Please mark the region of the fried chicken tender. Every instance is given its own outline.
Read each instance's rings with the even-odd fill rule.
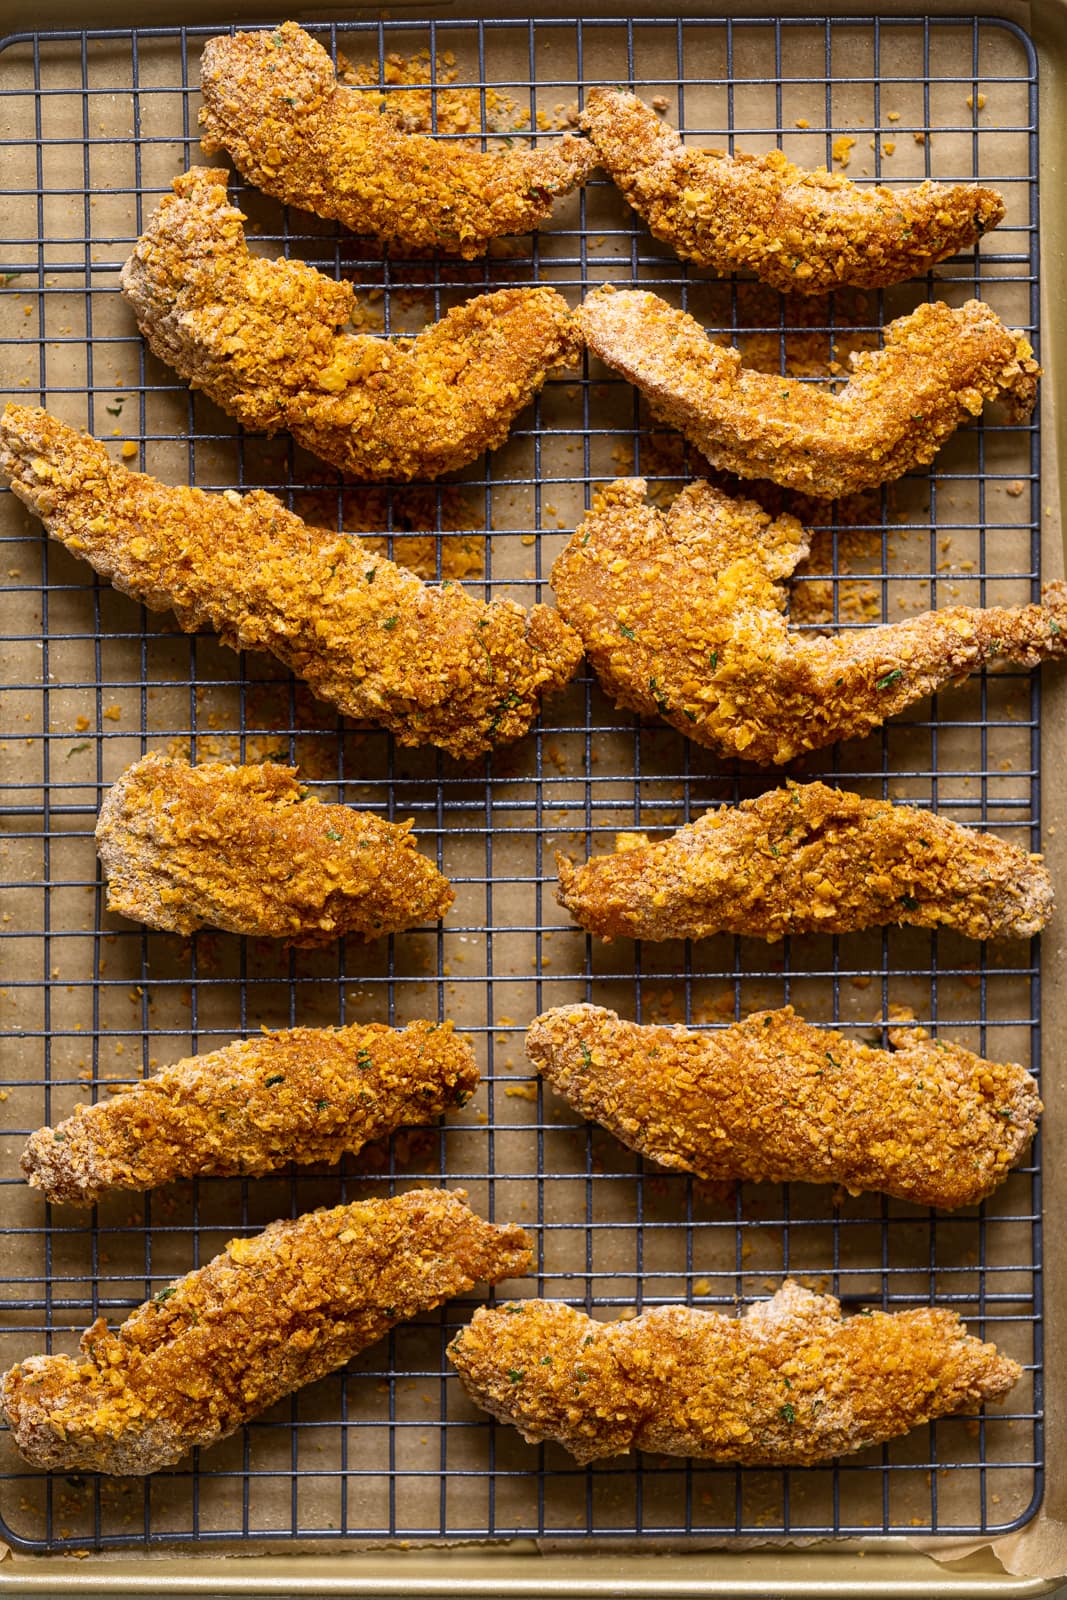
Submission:
[[[557,854],[560,887],[556,897],[581,926],[606,938],[621,936],[651,940],[707,937],[724,932],[776,940],[799,932],[838,933],[895,924],[950,928],[972,939],[1025,938],[1041,930],[1053,912],[1052,884],[1041,860],[1001,838],[966,827],[939,815],[813,783],[789,785],[705,814],[667,839],[653,842],[643,833],[618,834],[615,854],[594,858],[579,867]]]
[[[787,1280],[771,1300],[754,1304],[741,1319],[679,1305],[653,1308],[632,1320],[604,1324],[559,1301],[529,1299],[478,1310],[447,1350],[470,1399],[500,1420],[514,1425],[528,1442],[557,1441],[581,1463],[634,1450],[753,1466],[811,1465],[897,1437],[934,1418],[958,1413],[1005,1396],[1021,1375],[1020,1365],[969,1334],[954,1311],[924,1307],[892,1314],[871,1311],[843,1320],[839,1302]]]
[[[1003,397],[1013,418],[1028,417],[1036,400],[1037,367],[1025,337],[1005,327],[987,305],[972,299],[956,310],[940,302],[926,303],[884,328],[885,349],[852,354],[852,377],[839,393],[795,379],[742,367],[739,352],[710,341],[696,320],[647,291],[617,291],[608,286],[587,297],[576,316],[590,350],[646,394],[655,417],[678,428],[712,465],[746,478],[761,478],[820,497],[837,497],[885,483],[929,462],[964,420],[981,412],[984,401]]]
[[[324,945],[349,934],[376,938],[441,918],[455,899],[450,883],[416,850],[410,822],[398,825],[342,805],[322,804],[297,783],[296,769],[270,763],[240,766],[214,762],[196,766],[151,752],[127,769],[106,794],[96,826],[97,849],[108,880],[108,908],[154,928],[186,934],[207,925],[250,937],[273,937],[301,947]]]
[[[531,231],[549,218],[554,199],[582,184],[597,163],[593,145],[569,134],[546,148],[486,151],[402,130],[395,118],[380,113],[378,93],[354,90],[338,83],[330,55],[294,21],[277,29],[209,39],[201,60],[203,150],[210,156],[225,148],[244,177],[275,198],[403,248],[439,250],[471,259],[484,253],[494,238]]]
[[[332,1164],[401,1127],[431,1123],[451,1107],[464,1104],[480,1081],[470,1045],[447,1024],[418,1021],[399,1031],[379,1023],[338,1028],[294,1028],[236,1042],[205,1055],[181,1060],[141,1083],[125,1087],[108,1101],[78,1108],[56,1127],[43,1127],[31,1135],[21,1160],[23,1174],[48,1200],[90,1206],[108,1189],[146,1191],[177,1179],[209,1175],[259,1177],[291,1162]]]
[[[542,1076],[586,1118],[604,1126],[628,1147],[668,1168],[712,1180],[827,1183],[843,1186],[851,1195],[875,1190],[916,1204],[950,1209],[977,1203],[994,1191],[1033,1139],[1041,1106],[1034,1078],[1019,1065],[992,1063],[951,1042],[931,1040],[923,1028],[890,1030],[893,1051],[875,1049],[802,1021],[790,1007],[755,1014],[719,1032],[694,1033],[681,1026],[641,1026],[595,1005],[560,1006],[533,1019],[526,1036],[526,1053]]]
[[[554,610],[541,604],[528,613],[509,599],[482,603],[454,584],[430,585],[371,550],[358,537],[311,529],[267,492],[210,494],[187,487],[171,488],[112,463],[104,446],[39,410],[9,405],[0,420],[0,463],[20,499],[44,520],[51,535],[126,593],[154,609],[173,609],[187,632],[210,624],[230,648],[267,650],[346,715],[385,725],[403,745],[431,743],[466,761],[526,732],[539,710],[540,696],[567,683],[583,657],[580,640]]]
[[[580,124],[592,136],[601,164],[655,237],[669,244],[681,257],[723,274],[747,269],[784,293],[822,294],[842,285],[872,288],[891,285],[925,272],[942,260],[970,246],[1003,219],[1005,208],[999,192],[988,187],[924,182],[917,188],[862,187],[831,171],[797,169],[779,149],[762,155],[736,154],[686,147],[677,133],[636,96],[616,88],[595,87],[589,91]]]
[[[36,1355],[13,1366],[3,1377],[3,1404],[17,1447],[27,1461],[47,1469],[144,1475],[174,1464],[191,1449],[223,1439],[280,1398],[340,1367],[395,1326],[470,1289],[478,1281],[496,1282],[529,1269],[530,1239],[518,1225],[492,1226],[469,1210],[461,1193],[419,1189],[391,1199],[365,1201],[275,1222],[257,1237],[235,1239],[207,1265],[179,1279],[133,1313],[115,1334],[101,1318],[81,1338],[82,1357]]]
[[[783,582],[809,551],[808,536],[793,516],[772,518],[753,501],[734,499],[701,480],[687,485],[666,514],[645,502],[645,480],[627,479],[612,483],[555,564],[551,579],[563,616],[578,629],[601,684],[616,703],[645,716],[659,714],[684,735],[720,753],[759,763],[782,763],[838,740],[861,737],[908,706],[995,660],[1008,660],[1027,666],[1067,655],[1067,584],[1053,582],[1044,591],[1044,604],[1007,609],[956,606],[880,627],[846,630],[828,638],[789,631]]]
[[[225,171],[195,168],[174,180],[174,193],[162,200],[121,273],[123,289],[152,352],[246,427],[273,433],[287,428],[306,449],[361,479],[433,477],[460,467],[503,442],[517,414],[541,388],[550,368],[574,362],[581,347],[565,300],[551,288],[503,289],[458,306],[414,339],[393,339],[335,331],[350,320],[356,303],[353,288],[293,259],[266,260],[249,252],[242,227],[243,215],[227,200]]]

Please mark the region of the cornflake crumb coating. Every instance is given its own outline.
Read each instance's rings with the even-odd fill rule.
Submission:
[[[872,1310],[842,1320],[839,1302],[786,1281],[774,1297],[751,1307],[740,1319],[681,1305],[653,1308],[632,1320],[603,1324],[559,1301],[531,1299],[479,1310],[447,1349],[470,1398],[498,1419],[514,1425],[528,1442],[555,1441],[582,1462],[637,1450],[753,1466],[811,1465],[894,1438],[934,1418],[966,1411],[1007,1394],[1022,1373],[1018,1364],[969,1334],[955,1312],[924,1307],[892,1314]]]
[[[479,1080],[471,1046],[446,1023],[418,1021],[400,1030],[376,1023],[337,1028],[297,1028],[267,1033],[168,1066],[142,1083],[122,1087],[111,1099],[75,1109],[70,1118],[32,1133],[20,1161],[24,1175],[50,1201],[89,1206],[108,1189],[145,1191],[178,1179],[206,1176],[260,1177],[291,1162],[332,1164],[404,1126],[427,1124],[470,1098]]]
[[[997,190],[980,185],[949,185],[928,181],[912,189],[857,185],[838,173],[797,168],[781,151],[733,155],[684,145],[677,133],[632,93],[597,85],[588,92],[580,125],[591,134],[601,163],[655,237],[669,244],[680,256],[724,275],[746,269],[784,293],[824,294],[842,285],[871,288],[891,285],[924,273],[939,262],[971,246],[1004,218],[1004,204]]]
[[[403,745],[433,744],[465,761],[524,734],[539,711],[541,697],[569,682],[583,655],[580,639],[552,608],[538,604],[529,612],[508,599],[481,602],[450,581],[430,586],[351,535],[311,528],[266,491],[207,493],[191,487],[171,487],[112,463],[104,446],[37,409],[8,405],[0,422],[0,463],[19,499],[44,520],[50,534],[121,590],[155,610],[172,609],[187,632],[210,625],[232,650],[267,650],[345,715],[385,725]]]
[[[927,303],[884,327],[884,349],[853,353],[850,381],[836,394],[823,386],[742,366],[738,351],[710,341],[696,320],[646,290],[618,291],[609,285],[588,295],[576,315],[590,351],[645,393],[655,417],[678,428],[714,467],[748,478],[762,478],[825,499],[884,484],[928,463],[963,421],[980,414],[985,401],[1002,397],[1013,420],[1025,419],[1034,407],[1039,370],[1024,336],[1005,327],[987,305],[974,299],[955,309],[940,302]]]
[[[187,934],[204,925],[247,936],[279,938],[300,947],[327,944],[347,934],[374,939],[441,918],[455,897],[450,884],[417,849],[410,823],[396,824],[342,805],[321,804],[296,781],[296,769],[265,762],[251,767],[212,762],[196,766],[151,752],[126,770],[105,796],[96,827],[97,848],[108,880],[108,908],[155,928]]]
[[[469,259],[484,254],[493,239],[530,231],[549,219],[554,200],[584,182],[598,162],[590,142],[569,134],[541,148],[480,150],[467,143],[406,132],[395,116],[380,112],[377,94],[338,84],[333,62],[323,47],[293,21],[274,30],[209,39],[201,60],[201,145],[208,156],[226,149],[243,176],[273,197],[399,247],[442,251]]]
[[[461,1193],[418,1189],[392,1199],[364,1201],[273,1223],[259,1236],[235,1239],[207,1265],[178,1279],[133,1313],[114,1334],[100,1318],[81,1339],[82,1357],[37,1355],[12,1366],[2,1380],[3,1406],[18,1449],[28,1462],[55,1471],[83,1470],[140,1476],[173,1464],[196,1446],[212,1445],[283,1397],[342,1366],[397,1325],[484,1281],[492,1283],[527,1272],[530,1259],[530,1239],[518,1225],[492,1226],[469,1210]]]
[[[552,288],[510,288],[475,297],[411,338],[393,339],[336,331],[355,317],[356,299],[351,283],[327,277],[299,260],[262,258],[249,252],[242,225],[245,217],[228,202],[225,170],[194,168],[174,180],[172,194],[161,201],[122,271],[122,289],[154,354],[248,428],[273,433],[287,428],[306,449],[357,477],[368,479],[431,477],[458,468],[503,443],[516,416],[541,388],[550,369],[575,362],[582,346],[565,300]]]
[[[942,816],[814,783],[794,784],[709,812],[666,839],[652,842],[642,833],[618,834],[615,854],[593,858],[579,866],[557,855],[560,888],[556,897],[581,926],[596,934],[658,940],[707,937],[722,932],[778,939],[793,933],[839,933],[892,924],[951,928],[972,939],[1025,938],[1041,930],[1054,910],[1051,881],[1039,858],[994,835],[967,828]]]
[[[1067,585],[1057,581],[1046,586],[1043,604],[1012,608],[955,606],[874,628],[841,631],[828,638],[789,630],[784,580],[809,552],[809,537],[794,516],[772,517],[753,501],[732,498],[704,481],[690,483],[665,513],[645,501],[646,481],[626,478],[610,484],[554,565],[551,580],[563,615],[580,633],[598,678],[617,704],[647,716],[660,715],[680,732],[722,754],[760,763],[784,763],[809,750],[864,735],[910,705],[993,661],[1010,661],[1029,667],[1067,654]]]
[[[931,1039],[923,1028],[891,1029],[892,1050],[882,1050],[805,1022],[790,1008],[756,1013],[722,1030],[697,1034],[679,1026],[638,1025],[595,1005],[560,1006],[533,1019],[526,1036],[526,1053],[544,1079],[584,1117],[605,1127],[630,1148],[670,1169],[698,1174],[701,1179],[837,1184],[854,1194],[876,1190],[919,1205],[948,1209],[975,1204],[993,1191],[1030,1144],[1041,1108],[1035,1081],[1020,1065],[989,1062],[952,1042]]]

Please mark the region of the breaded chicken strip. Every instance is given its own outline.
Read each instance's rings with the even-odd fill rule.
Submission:
[[[517,414],[541,388],[550,368],[575,361],[581,345],[565,300],[551,288],[505,289],[470,300],[411,340],[336,332],[352,317],[356,298],[350,282],[332,280],[300,261],[257,257],[248,252],[240,211],[228,203],[224,171],[195,168],[174,180],[174,194],[162,200],[122,272],[122,287],[152,352],[247,427],[272,433],[287,428],[306,449],[361,479],[432,477],[459,467],[503,443]]]
[[[526,1273],[531,1242],[520,1226],[488,1224],[469,1210],[462,1194],[420,1189],[392,1199],[364,1201],[273,1223],[259,1236],[231,1240],[224,1253],[159,1292],[111,1334],[101,1318],[83,1335],[81,1359],[62,1355],[34,1356],[12,1367],[3,1377],[3,1404],[17,1447],[26,1460],[51,1471],[89,1470],[119,1475],[144,1475],[175,1463],[190,1450],[223,1439],[277,1400],[337,1369],[396,1325],[474,1286]]]
[[[450,883],[416,850],[410,822],[398,825],[343,805],[321,804],[296,781],[296,769],[269,763],[245,766],[211,763],[195,766],[151,752],[126,770],[105,796],[96,827],[97,849],[108,880],[108,908],[154,928],[188,934],[205,925],[252,937],[275,937],[303,947],[327,944],[348,934],[376,938],[441,918],[455,899]]]
[[[77,1107],[70,1118],[32,1133],[20,1162],[24,1175],[50,1201],[89,1206],[108,1189],[145,1191],[178,1179],[206,1176],[260,1177],[289,1163],[333,1163],[401,1127],[426,1124],[469,1099],[480,1079],[470,1045],[446,1024],[419,1021],[399,1030],[380,1024],[354,1025],[337,1029],[293,1028],[239,1041],[202,1056],[185,1059],[95,1105]]]
[[[482,603],[454,584],[430,585],[369,549],[359,538],[309,528],[273,496],[259,489],[245,496],[171,487],[113,464],[104,446],[37,409],[8,405],[0,422],[0,464],[20,499],[44,520],[51,535],[126,593],[154,609],[173,609],[186,631],[212,626],[233,650],[267,650],[346,715],[385,725],[403,745],[434,744],[465,761],[524,734],[539,711],[540,696],[567,683],[582,657],[581,641],[555,611],[540,604],[528,613],[509,599]]]
[[[447,1350],[470,1398],[495,1417],[516,1427],[528,1442],[557,1441],[582,1463],[635,1450],[753,1466],[811,1465],[894,1438],[936,1417],[964,1412],[1007,1394],[1022,1373],[1017,1363],[970,1335],[954,1311],[923,1307],[894,1314],[872,1311],[843,1320],[839,1302],[787,1280],[771,1300],[754,1304],[740,1319],[681,1305],[654,1308],[632,1320],[603,1324],[559,1301],[531,1299],[479,1310]]]
[[[590,350],[646,394],[654,415],[679,429],[713,466],[749,478],[763,478],[819,497],[836,497],[885,483],[931,461],[940,447],[968,417],[980,415],[983,402],[1002,395],[1015,419],[1029,416],[1035,402],[1038,369],[1024,336],[1005,327],[987,305],[973,299],[956,310],[940,302],[925,305],[885,326],[885,349],[852,354],[852,377],[839,393],[800,380],[743,368],[738,351],[709,341],[698,321],[647,291],[615,291],[608,286],[587,297],[576,316]]]
[[[710,811],[665,840],[652,842],[642,833],[618,834],[615,854],[594,858],[579,867],[557,855],[560,887],[556,897],[581,926],[596,934],[658,940],[707,937],[723,932],[776,940],[794,933],[837,933],[893,924],[950,928],[973,939],[1024,938],[1041,930],[1053,911],[1052,885],[1040,859],[1006,841],[928,812],[812,783],[790,784],[734,806]]]
[[[275,198],[403,248],[439,250],[471,259],[484,253],[494,238],[531,231],[549,218],[554,198],[581,185],[596,165],[596,152],[587,141],[568,135],[544,149],[483,150],[402,130],[394,118],[380,113],[378,92],[349,89],[338,83],[328,52],[293,21],[277,29],[209,39],[201,60],[203,149],[210,156],[225,148],[244,177]]]
[[[920,1205],[949,1209],[978,1203],[995,1189],[1032,1141],[1041,1109],[1035,1080],[1020,1065],[992,1063],[953,1043],[930,1039],[923,1028],[891,1029],[892,1051],[876,1049],[802,1021],[790,1007],[753,1014],[721,1031],[695,1034],[680,1026],[642,1026],[594,1005],[569,1005],[535,1017],[526,1034],[526,1053],[543,1077],[586,1118],[604,1126],[626,1145],[663,1166],[711,1180],[830,1183],[856,1194],[874,1190]]]
[[[988,187],[925,182],[913,190],[859,185],[831,171],[797,169],[779,149],[760,155],[724,153],[684,146],[678,134],[636,96],[616,88],[594,87],[588,93],[580,125],[592,136],[601,163],[655,237],[669,244],[682,257],[724,274],[747,269],[781,292],[819,294],[843,285],[871,288],[891,285],[925,272],[942,260],[968,247],[1003,219],[1005,208],[999,192]]]
[[[785,613],[788,593],[782,581],[809,552],[808,537],[797,520],[786,514],[773,519],[753,501],[732,498],[702,480],[686,486],[666,514],[645,502],[645,480],[628,478],[611,484],[555,564],[551,579],[563,615],[579,631],[601,684],[617,704],[651,717],[657,713],[686,736],[720,753],[760,763],[782,763],[838,740],[861,737],[901,710],[993,661],[1006,660],[1028,666],[1067,655],[1067,586],[1058,581],[1047,586],[1043,604],[1008,609],[955,606],[879,627],[845,630],[827,638],[791,631]]]

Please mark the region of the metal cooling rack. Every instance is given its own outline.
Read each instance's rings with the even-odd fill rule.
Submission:
[[[46,542],[5,493],[2,732],[4,1093],[3,1364],[41,1348],[67,1349],[96,1314],[117,1320],[158,1286],[274,1217],[419,1181],[461,1183],[484,1213],[523,1221],[539,1241],[538,1273],[519,1290],[562,1296],[604,1314],[678,1299],[727,1309],[767,1295],[788,1270],[852,1304],[948,1303],[1027,1367],[1006,1411],[946,1421],[827,1469],[758,1473],[650,1458],[578,1469],[560,1451],[530,1448],[465,1403],[443,1351],[475,1301],[454,1301],[193,1461],[144,1483],[32,1474],[0,1439],[5,1539],[33,1550],[187,1542],[439,1536],[996,1532],[1025,1522],[1041,1494],[1040,1196],[1037,1166],[1022,1167],[984,1208],[940,1216],[872,1196],[840,1202],[821,1189],[744,1186],[730,1193],[652,1169],[559,1105],[523,1067],[521,1032],[538,1009],[586,996],[637,1016],[722,1025],[753,1005],[793,1001],[809,1018],[869,1032],[895,1003],[985,1053],[1039,1063],[1037,945],[990,949],[907,930],[769,946],[730,938],[679,948],[600,946],[571,929],[553,902],[552,848],[602,848],[616,827],[669,826],[777,781],[716,760],[672,733],[613,711],[587,675],[548,707],[536,733],[473,770],[340,723],[261,658],[238,660],[206,637],[177,636]],[[560,208],[551,230],[503,257],[468,266],[394,259],[239,187],[263,242],[376,290],[386,332],[416,327],[457,299],[504,282],[550,282],[575,295],[592,282],[641,280],[768,359],[826,382],[825,357],[927,296],[981,296],[1036,337],[1036,66],[1029,40],[1009,22],[941,19],[358,22],[316,30],[358,62],[429,50],[434,111],[445,88],[475,87],[484,127],[498,85],[537,118],[593,82],[633,82],[691,136],[829,161],[837,134],[854,137],[850,176],[992,178],[1008,197],[1009,219],[980,249],[899,290],[796,307],[751,286],[692,274],[649,238],[602,180]],[[0,42],[3,243],[0,349],[6,393],[137,445],[131,462],[170,480],[314,495],[345,520],[341,482],[290,445],[248,438],[151,359],[118,299],[118,267],[170,176],[198,158],[192,82],[206,27],[15,34]],[[485,1078],[477,1099],[439,1130],[397,1139],[373,1161],[249,1182],[202,1181],[138,1201],[109,1199],[89,1217],[45,1206],[17,1180],[17,1156],[27,1130],[161,1060],[212,1047],[248,1027],[450,1014],[476,1038]],[[185,944],[108,918],[90,837],[101,792],[131,758],[176,741],[194,755],[292,755],[326,796],[415,820],[421,844],[457,884],[457,904],[444,924],[372,947],[289,954],[204,933]],[[876,621],[957,597],[992,603],[1038,592],[1038,430],[986,420],[947,445],[930,473],[821,515],[819,549],[797,586],[819,584],[835,619]],[[600,370],[551,382],[503,450],[420,501],[430,527],[493,529],[474,588],[533,599],[595,484],[632,467],[667,485],[693,467],[625,385]],[[1001,672],[933,702],[888,730],[795,769],[941,810],[1039,847],[1038,681]],[[377,503],[391,547],[411,524],[411,499],[389,489]],[[805,338],[827,341],[822,365],[805,364]]]

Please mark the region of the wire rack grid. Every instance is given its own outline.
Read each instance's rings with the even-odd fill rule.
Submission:
[[[32,1474],[0,1440],[4,1537],[27,1550],[355,1538],[995,1532],[1025,1522],[1041,1497],[1040,1194],[1036,1157],[983,1206],[952,1216],[810,1188],[714,1187],[649,1167],[545,1093],[521,1054],[525,1022],[545,1006],[587,997],[639,1018],[719,1027],[757,1006],[790,1002],[811,1019],[882,1039],[895,1007],[990,1055],[1039,1065],[1037,944],[987,948],[907,930],[768,945],[726,938],[678,948],[598,944],[571,928],[553,900],[553,851],[602,848],[617,827],[668,827],[777,782],[612,709],[586,673],[550,705],[528,739],[471,768],[340,721],[264,658],[238,658],[117,596],[23,516],[3,493],[2,871],[4,1364],[39,1348],[68,1349],[96,1315],[117,1320],[161,1284],[276,1216],[424,1182],[462,1185],[483,1214],[525,1222],[539,1242],[536,1275],[506,1292],[561,1295],[603,1316],[675,1300],[729,1309],[769,1294],[789,1271],[852,1305],[949,1304],[1023,1362],[1027,1374],[1002,1412],[934,1424],[907,1439],[815,1471],[751,1472],[650,1458],[578,1469],[560,1451],[529,1447],[464,1401],[443,1351],[476,1300],[452,1301],[212,1450],[146,1482]],[[687,270],[646,234],[602,178],[559,206],[551,228],[472,265],[397,258],[236,185],[260,244],[353,278],[385,333],[409,331],[470,294],[505,283],[551,282],[573,298],[598,281],[642,282],[686,307],[756,364],[825,382],[892,317],[928,297],[982,297],[1037,342],[1036,64],[1027,38],[1000,19],[358,21],[314,30],[445,137],[460,137],[464,105],[482,135],[556,137],[591,82],[630,82],[696,141],[761,150],[777,143],[805,165],[850,158],[850,175],[892,181],[988,178],[1006,195],[1007,221],[980,248],[897,290],[803,302]],[[209,27],[15,34],[0,42],[0,168],[4,214],[0,340],[6,396],[48,406],[166,481],[272,489],[314,520],[381,531],[389,554],[487,593],[542,598],[551,562],[599,483],[632,469],[667,495],[702,464],[603,368],[553,378],[503,449],[444,485],[360,489],[280,440],[249,437],[148,356],[118,293],[118,268],[169,178],[196,160],[196,59]],[[137,1200],[108,1198],[90,1216],[44,1205],[19,1182],[17,1158],[26,1131],[169,1061],[258,1026],[453,1016],[477,1043],[484,1080],[478,1097],[440,1129],[403,1136],[336,1171],[299,1170],[260,1182],[203,1180]],[[445,924],[367,947],[292,953],[205,933],[181,942],[108,916],[91,840],[104,788],[149,746],[209,758],[292,759],[322,795],[414,821],[421,844],[458,887]],[[812,557],[792,590],[795,623],[869,625],[943,602],[1030,599],[1039,583],[1038,430],[990,416],[949,443],[930,471],[846,503],[796,505],[815,530]],[[1028,675],[999,671],[921,707],[889,728],[791,770],[924,805],[1038,847],[1038,683]]]

